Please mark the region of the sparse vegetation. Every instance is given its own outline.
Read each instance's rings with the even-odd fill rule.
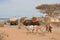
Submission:
[[[0,35],[0,40],[6,40],[6,39],[8,36],[5,32],[1,32]]]

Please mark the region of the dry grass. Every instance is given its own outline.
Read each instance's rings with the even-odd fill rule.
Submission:
[[[0,35],[0,40],[6,40],[6,39],[8,36],[5,32],[1,32]]]
[[[0,27],[4,27],[4,23],[0,23]]]

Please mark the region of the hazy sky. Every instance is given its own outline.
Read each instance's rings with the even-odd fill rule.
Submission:
[[[53,3],[57,4],[55,3],[60,3],[60,0],[0,0],[0,17],[7,17],[14,16],[21,17],[25,16],[29,17],[34,16],[39,16],[43,15],[39,13],[35,8],[37,5],[44,4],[48,4],[46,3],[51,4],[55,4]]]

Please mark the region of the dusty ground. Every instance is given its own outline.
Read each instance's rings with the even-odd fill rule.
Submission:
[[[53,32],[51,33],[45,32],[41,33],[37,34],[39,33],[27,33],[27,32],[24,28],[22,29],[18,29],[16,25],[15,29],[14,27],[11,27],[7,26],[9,27],[5,26],[7,27],[2,27],[0,28],[0,32],[4,32],[9,36],[5,39],[8,40],[60,40],[60,28],[53,28]]]

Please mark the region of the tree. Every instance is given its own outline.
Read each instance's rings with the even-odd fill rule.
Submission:
[[[60,4],[43,4],[38,6],[35,8],[40,10],[40,12],[42,12],[43,14],[47,14],[47,16],[56,17],[58,17],[60,14]]]

